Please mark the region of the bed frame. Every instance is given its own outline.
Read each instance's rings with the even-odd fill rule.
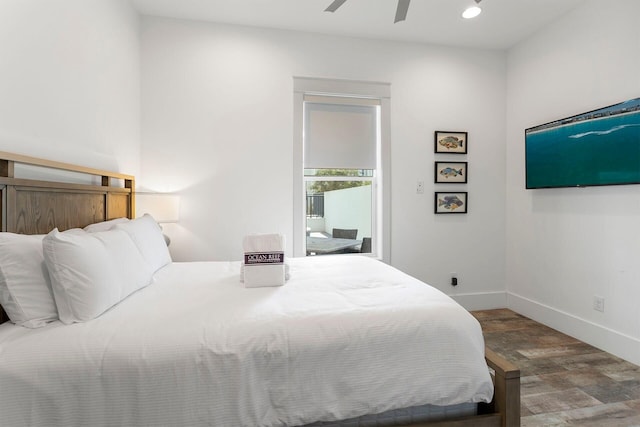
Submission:
[[[0,152],[0,231],[22,234],[46,234],[56,227],[61,231],[120,217],[134,218],[135,212],[135,181],[133,176],[4,152]],[[79,184],[19,178],[15,176],[15,164],[27,165],[32,167],[63,171],[59,178],[63,180],[72,176],[77,180],[80,175],[88,182],[99,181],[102,185]],[[0,306],[0,323],[4,323],[9,318]]]
[[[45,234],[57,227],[60,231],[120,217],[134,218],[135,214],[135,181],[133,176],[4,152],[0,152],[0,231],[4,231],[23,234]],[[520,372],[518,368],[486,347],[485,358],[492,371],[495,389],[493,401],[489,404],[479,404],[479,415],[436,422],[410,424],[414,427],[520,427]],[[98,178],[102,185],[72,184],[55,181],[35,180],[15,177],[15,164],[21,164],[83,174]],[[4,310],[0,307],[0,324],[8,320]],[[118,181],[119,185],[114,185],[113,181]]]

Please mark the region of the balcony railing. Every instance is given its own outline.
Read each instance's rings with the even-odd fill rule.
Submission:
[[[315,194],[307,194],[306,199],[306,214],[307,218],[320,218],[324,217],[324,193],[319,193]]]

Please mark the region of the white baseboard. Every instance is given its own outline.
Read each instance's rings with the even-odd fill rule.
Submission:
[[[449,295],[452,298],[466,309],[470,311],[477,310],[484,310],[502,308],[507,307],[507,293],[503,291],[497,292],[472,293]]]
[[[521,296],[513,293],[507,293],[507,307],[518,313],[582,341],[640,366],[640,340],[603,326]]]

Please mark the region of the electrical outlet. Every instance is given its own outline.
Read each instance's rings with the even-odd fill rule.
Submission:
[[[593,309],[597,311],[604,312],[604,305],[605,301],[603,297],[595,296],[594,295],[593,302]]]
[[[458,284],[457,273],[453,272],[451,274],[451,286],[457,286]]]
[[[424,181],[417,181],[416,189],[416,193],[419,194],[423,194],[424,192]]]

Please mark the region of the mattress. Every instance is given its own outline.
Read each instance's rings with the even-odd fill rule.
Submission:
[[[0,328],[0,424],[15,426],[97,426],[140,425],[169,426],[293,426],[340,420],[427,404],[441,406],[490,401],[494,390],[484,358],[484,344],[480,326],[470,314],[445,294],[379,261],[360,256],[290,258],[290,279],[283,287],[245,288],[239,280],[240,262],[201,262],[169,264],[154,275],[154,282],[92,321],[70,325],[54,322],[45,327],[33,330],[5,323]]]

